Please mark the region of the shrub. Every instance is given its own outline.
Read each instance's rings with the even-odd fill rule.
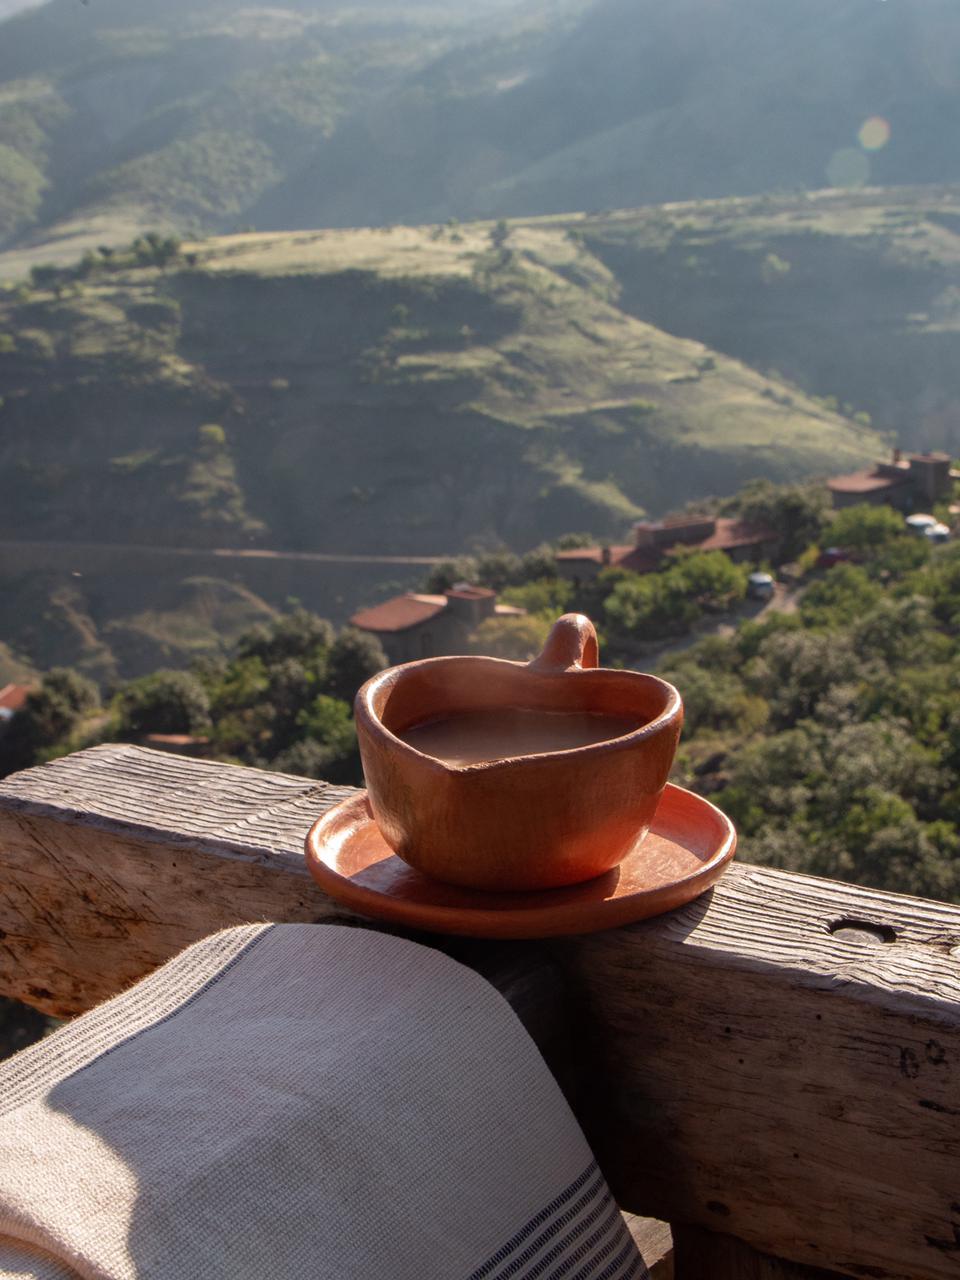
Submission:
[[[125,737],[139,737],[150,733],[171,734],[198,734],[210,729],[210,701],[206,690],[198,678],[189,672],[170,670],[162,670],[130,682],[117,694],[114,705],[119,733]]]

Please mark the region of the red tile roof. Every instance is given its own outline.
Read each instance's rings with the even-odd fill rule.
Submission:
[[[29,686],[10,683],[0,689],[0,708],[12,713],[19,711],[23,706],[33,687]]]
[[[737,548],[756,545],[772,540],[775,536],[771,530],[748,524],[738,519],[719,517],[716,521],[715,532],[701,543],[695,544],[697,550],[732,550]]]
[[[665,549],[641,548],[634,547],[624,548],[611,548],[611,566],[641,574],[653,572],[663,563],[663,553]]]
[[[386,601],[381,604],[355,613],[350,620],[353,626],[370,631],[389,632],[401,631],[425,622],[443,611],[447,604],[447,596],[407,593]]]
[[[886,474],[882,474],[875,470],[862,470],[855,472],[830,478],[827,482],[828,490],[840,493],[866,493],[898,488],[904,485],[913,483],[913,478],[906,473],[902,476]]]
[[[696,550],[732,550],[742,547],[758,545],[773,539],[775,535],[768,529],[749,525],[737,519],[720,517],[713,521],[714,531],[701,541],[680,544]],[[665,554],[674,544],[665,543],[659,547],[610,546],[609,566],[623,568],[640,574],[654,571],[663,564]],[[556,559],[568,563],[590,563],[603,564],[603,547],[593,546],[556,552]],[[688,527],[691,521],[677,519],[663,521],[664,527]]]
[[[456,584],[445,593],[448,597],[467,600],[473,600],[488,599],[495,596],[495,592],[490,589],[464,584]]]
[[[558,551],[554,557],[558,560],[569,562],[590,562],[603,563],[602,552],[603,548],[599,546],[588,546],[579,548]],[[635,549],[631,544],[626,546],[614,546],[609,548],[611,555],[611,563],[617,561]]]
[[[185,734],[174,734],[152,733],[145,735],[144,743],[161,746],[197,746],[208,745],[211,740],[207,737]]]

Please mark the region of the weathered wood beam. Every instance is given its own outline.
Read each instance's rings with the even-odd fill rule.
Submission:
[[[502,944],[436,941],[479,969],[513,973],[510,998],[561,1076],[571,1038],[591,1087],[577,1108],[621,1204],[636,1212],[736,1237],[762,1254],[852,1276],[939,1280],[960,1275],[960,982],[960,908],[762,869],[735,865],[709,895],[670,915],[625,929],[504,949]],[[306,877],[299,849],[312,819],[346,792],[303,780],[121,747],[101,747],[16,776],[0,784],[0,990],[62,1015],[85,1008],[146,972],[198,936],[238,921],[346,919]]]
[[[129,746],[106,746],[84,751],[0,782],[0,990],[59,1018],[81,1012],[135,981],[199,938],[232,924],[265,921],[303,922],[344,918],[344,912],[314,888],[300,852],[303,836],[316,816],[352,791],[306,779],[205,762]]]
[[[587,1010],[596,1047],[597,1115],[581,1115],[620,1203],[653,1216],[732,1235],[766,1254],[845,1274],[911,1280],[960,1274],[960,908],[756,867],[733,867],[711,894],[670,915],[627,929],[585,936],[566,949],[565,970],[580,1009]]]
[[[672,1260],[674,1280],[837,1280],[837,1273],[809,1267],[760,1253],[741,1241],[694,1227],[684,1227],[675,1232],[675,1245]]]

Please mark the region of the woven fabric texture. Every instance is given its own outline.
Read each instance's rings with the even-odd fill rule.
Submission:
[[[634,1280],[646,1271],[568,1106],[528,1035],[500,995],[476,974],[432,949],[372,931],[332,926],[270,925],[232,929],[198,943],[130,990],[0,1066],[0,1276],[5,1280],[378,1280]]]

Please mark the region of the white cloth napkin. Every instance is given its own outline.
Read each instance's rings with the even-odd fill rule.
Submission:
[[[267,925],[232,929],[203,940],[134,987],[0,1066],[0,1277],[7,1280],[471,1280],[633,1280],[647,1273],[571,1112],[533,1043],[502,996],[475,973],[430,948],[372,931],[333,926]]]

